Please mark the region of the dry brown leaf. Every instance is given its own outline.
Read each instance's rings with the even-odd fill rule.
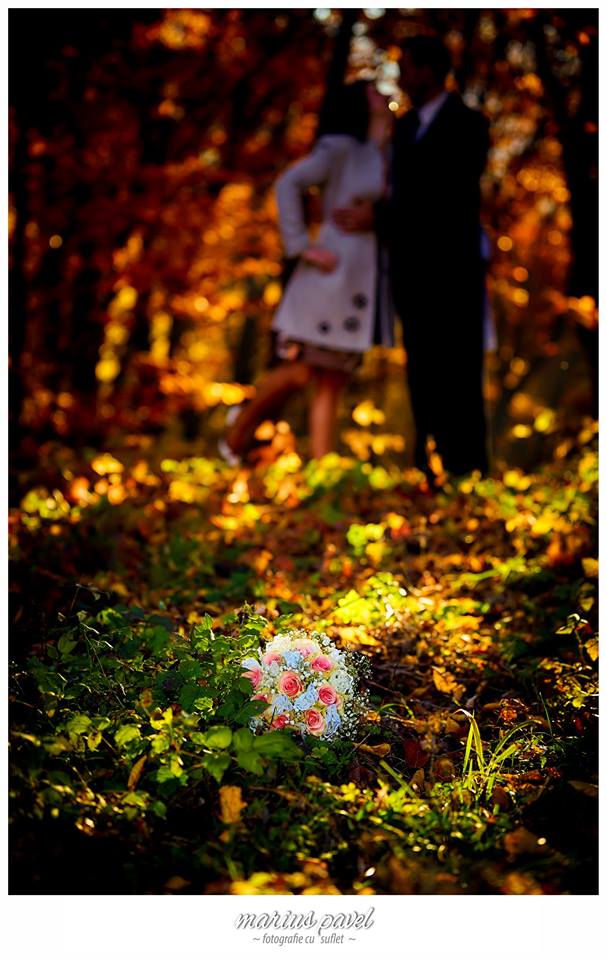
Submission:
[[[593,637],[584,644],[584,648],[588,654],[592,661],[596,661],[599,656],[599,642],[598,637]]]
[[[491,796],[491,803],[503,810],[508,810],[512,805],[512,800],[508,792],[500,785],[496,785],[493,790]]]
[[[429,759],[429,753],[424,750],[418,739],[409,738],[403,741],[403,751],[404,757],[408,765],[415,769],[420,768],[425,766]]]
[[[415,790],[421,793],[423,789],[424,785],[425,776],[423,768],[419,768],[413,775],[409,782],[410,786]]]
[[[390,752],[391,748],[389,744],[385,743],[375,745],[359,744],[357,748],[362,751],[368,753],[381,757],[387,756]]]
[[[519,827],[504,836],[503,841],[504,847],[510,858],[514,858],[523,854],[532,853],[538,853],[543,845],[539,843],[539,838],[524,827]]]
[[[451,717],[448,717],[445,722],[445,732],[452,735],[461,737],[466,735],[467,731],[463,724]]]
[[[408,895],[415,893],[415,876],[411,868],[402,863],[393,855],[388,862],[388,866],[390,881],[390,891],[397,894]]]
[[[219,789],[220,801],[220,816],[223,823],[228,824],[238,823],[241,818],[241,811],[248,805],[242,799],[242,792],[240,786],[224,785]]]
[[[189,886],[191,882],[180,876],[177,875],[172,877],[167,881],[165,885],[165,889],[172,892],[178,892],[184,889]]]
[[[542,895],[543,891],[541,885],[530,874],[517,871],[513,871],[505,877],[501,887],[502,893],[509,895]]]
[[[586,782],[574,780],[568,780],[569,785],[586,796],[594,799],[598,797],[598,785]]]
[[[455,768],[453,762],[447,758],[440,758],[433,764],[433,772],[435,777],[442,782],[447,782],[453,779],[455,775]]]
[[[130,772],[128,780],[128,787],[130,791],[135,789],[140,778],[147,759],[147,754],[143,754],[134,764]]]
[[[465,690],[465,686],[457,682],[453,675],[445,671],[440,670],[433,666],[432,674],[434,685],[438,691],[442,693],[451,694],[455,700],[460,699]]]
[[[594,579],[598,578],[599,568],[598,560],[591,557],[585,557],[581,560],[584,572],[586,577]]]

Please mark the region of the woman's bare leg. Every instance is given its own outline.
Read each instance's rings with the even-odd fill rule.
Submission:
[[[255,397],[245,405],[227,434],[226,441],[233,452],[239,455],[246,451],[252,440],[256,428],[263,419],[278,408],[282,407],[291,394],[306,387],[311,377],[311,367],[299,361],[288,361],[268,370],[259,383]]]
[[[310,452],[312,458],[317,459],[334,450],[336,437],[337,413],[339,397],[349,378],[348,374],[338,371],[315,368],[313,372],[314,376],[314,385],[309,414]]]

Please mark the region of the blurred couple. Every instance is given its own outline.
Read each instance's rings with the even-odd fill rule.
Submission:
[[[486,430],[482,386],[486,262],[481,243],[479,180],[485,164],[488,147],[488,125],[482,114],[467,107],[459,95],[444,89],[451,66],[448,51],[438,36],[412,36],[402,47],[401,82],[413,107],[393,124],[387,101],[369,81],[359,81],[343,87],[325,114],[313,151],[282,174],[275,185],[285,256],[296,260],[273,323],[280,362],[263,375],[254,398],[239,411],[223,442],[223,454],[234,461],[248,452],[258,423],[279,408],[291,394],[311,385],[309,416],[310,456],[317,459],[335,448],[338,398],[366,351],[374,344],[392,345],[395,314],[400,319],[406,352],[408,384],[416,429],[415,465],[429,476],[428,439],[433,438],[445,470],[456,475],[487,469]],[[312,185],[322,189],[322,222],[317,237],[312,241],[305,223],[304,194]]]

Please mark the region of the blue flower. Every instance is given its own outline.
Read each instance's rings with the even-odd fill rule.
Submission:
[[[311,682],[308,686],[305,692],[300,695],[294,702],[295,709],[301,711],[309,709],[314,706],[318,698],[318,692],[315,683]]]
[[[280,714],[290,711],[292,709],[293,705],[292,701],[285,694],[277,694],[274,698],[272,705],[273,710],[277,713]]]
[[[335,733],[341,724],[341,718],[335,705],[330,705],[327,709],[325,714],[326,726],[326,735],[330,736]]]
[[[256,669],[261,669],[261,665],[258,661],[250,657],[248,657],[242,660],[242,666],[249,670]]]
[[[285,651],[283,655],[286,666],[290,668],[297,668],[302,660],[302,656],[300,652],[296,651]]]

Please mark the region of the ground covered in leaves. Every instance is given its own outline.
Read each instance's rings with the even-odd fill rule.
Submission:
[[[14,893],[580,894],[596,892],[597,697],[596,424],[588,420],[579,432],[556,443],[554,461],[531,475],[514,469],[497,478],[440,479],[432,491],[420,474],[335,455],[304,465],[293,449],[279,449],[269,462],[237,471],[209,458],[159,459],[136,444],[101,452],[49,445],[12,516],[11,773],[12,889]],[[241,678],[240,659],[264,639],[291,625],[319,629],[368,657],[371,709],[355,742],[296,742],[283,730],[253,738],[248,728],[250,684]]]

